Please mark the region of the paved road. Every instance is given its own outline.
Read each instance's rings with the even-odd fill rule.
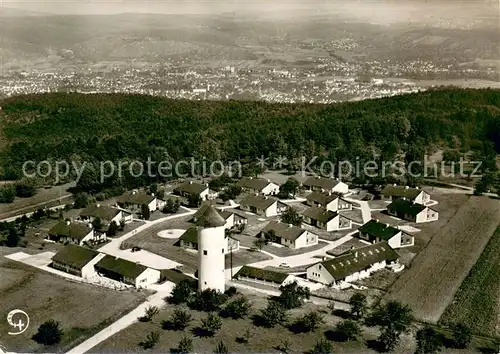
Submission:
[[[152,295],[143,303],[129,313],[124,316],[92,337],[67,352],[67,354],[82,354],[90,350],[113,335],[117,333],[138,321],[138,317],[143,316],[147,307],[152,306],[156,306],[160,308],[164,307],[166,304],[164,300],[165,297],[169,296],[174,286],[174,283],[168,282],[157,288],[158,292]]]

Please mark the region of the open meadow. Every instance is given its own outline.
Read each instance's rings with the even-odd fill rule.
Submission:
[[[455,294],[486,246],[500,221],[500,200],[483,197],[469,197],[468,201],[460,208],[444,227],[440,228],[434,235],[423,251],[414,258],[409,269],[403,272],[390,289],[384,298],[386,300],[398,300],[409,305],[414,311],[416,318],[428,322],[436,323],[452,300]]]
[[[500,229],[497,229],[485,249],[456,294],[452,302],[447,308],[440,320],[442,324],[453,323],[463,323],[469,326],[475,333],[487,336],[500,336]]]
[[[0,313],[2,317],[0,324],[0,335],[1,341],[8,351],[17,352],[53,352],[66,350],[81,342],[130,311],[144,301],[147,294],[135,291],[117,291],[90,285],[73,282],[30,266],[19,263],[2,258],[0,262]],[[54,347],[45,348],[31,339],[41,324],[50,319],[58,320],[64,332],[62,342]],[[11,336],[6,333],[16,331],[4,320],[7,313],[15,309],[24,310],[30,318],[29,328],[21,335]]]

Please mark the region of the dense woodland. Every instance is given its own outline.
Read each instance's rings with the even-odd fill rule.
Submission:
[[[1,101],[0,119],[2,130],[2,148],[0,155],[3,179],[18,179],[22,177],[22,166],[25,161],[60,160],[93,163],[106,160],[115,161],[129,159],[161,161],[166,159],[173,161],[193,157],[210,161],[217,159],[228,161],[241,160],[253,161],[262,155],[271,157],[281,155],[291,158],[319,156],[318,164],[324,159],[331,161],[381,159],[388,162],[403,152],[406,160],[420,160],[432,148],[441,147],[463,152],[474,151],[494,169],[494,157],[500,150],[500,91],[488,89],[476,90],[440,89],[415,94],[332,105],[308,104],[276,104],[234,101],[224,102],[175,100],[141,95],[56,93],[13,97]],[[81,185],[89,191],[100,189],[96,173],[86,172]],[[109,180],[106,187],[149,184],[151,179]]]

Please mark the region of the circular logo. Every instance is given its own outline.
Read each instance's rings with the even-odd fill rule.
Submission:
[[[12,332],[8,332],[9,335],[17,335],[21,334],[26,331],[29,325],[29,317],[24,311],[17,309],[10,311],[7,316],[7,321],[9,325],[17,330],[17,331]]]

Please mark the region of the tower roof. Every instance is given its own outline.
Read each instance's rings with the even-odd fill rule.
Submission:
[[[200,226],[206,228],[225,226],[226,222],[222,216],[210,205],[206,209],[201,216],[199,216],[198,220],[196,223],[197,226]]]

